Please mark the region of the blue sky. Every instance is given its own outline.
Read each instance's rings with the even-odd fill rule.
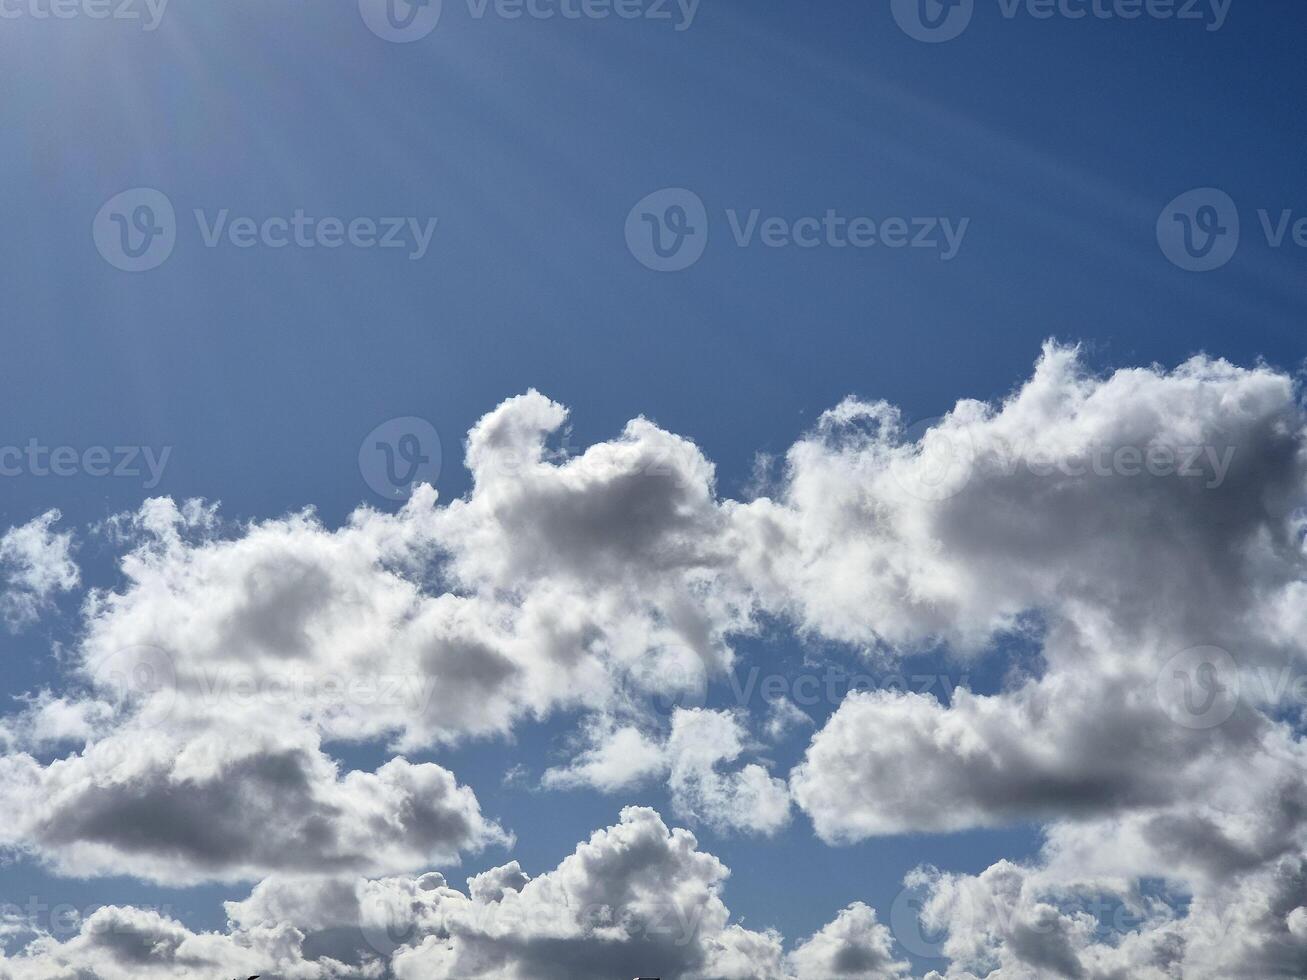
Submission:
[[[392,417],[428,419],[444,447],[437,487],[444,501],[470,491],[461,448],[471,425],[505,399],[533,387],[570,408],[572,447],[614,438],[637,415],[694,441],[715,464],[720,495],[745,498],[759,453],[780,455],[845,395],[888,399],[913,420],[943,415],[959,398],[999,399],[1027,377],[1046,337],[1081,343],[1093,369],[1180,362],[1198,352],[1295,371],[1302,360],[1307,248],[1265,242],[1257,209],[1307,218],[1302,49],[1307,8],[1233,1],[1218,30],[1208,21],[1005,16],[999,0],[978,0],[966,31],[945,43],[923,43],[898,28],[889,3],[702,0],[690,25],[653,20],[476,17],[464,0],[445,0],[437,28],[413,43],[388,43],[367,28],[357,4],[172,0],[154,31],[132,20],[36,17],[25,0],[0,25],[6,96],[0,106],[0,256],[6,335],[0,405],[5,445],[171,447],[162,479],[21,474],[0,479],[0,531],[56,507],[79,534],[78,562],[86,585],[120,587],[116,549],[85,529],[154,495],[220,500],[225,518],[254,521],[311,506],[333,527],[361,503],[395,510],[366,484],[356,460],[365,435]],[[891,836],[833,849],[802,814],[771,840],[695,828],[702,845],[732,868],[727,904],[748,925],[806,937],[854,899],[887,913],[903,874],[922,861],[967,874],[1035,853],[1039,827]],[[474,788],[485,812],[518,833],[518,846],[469,857],[451,880],[517,857],[532,874],[549,869],[628,802],[669,807],[662,786],[622,795],[502,785],[506,767],[520,763],[535,777],[561,757],[578,714],[521,725],[512,737],[424,753]],[[927,249],[737,246],[727,211],[760,215],[967,220],[955,257]],[[436,218],[428,250],[206,245],[193,211],[241,217]],[[21,859],[0,871],[0,901],[165,904],[192,928],[222,928],[221,899],[243,897],[249,886],[206,885],[177,892],[126,878],[68,880]],[[1242,241],[1229,264],[1205,274],[1177,269],[1157,245],[1157,216],[1182,191],[1222,189],[1238,207]],[[91,225],[107,200],[137,187],[160,190],[177,211],[175,251],[157,269],[123,273],[98,252]],[[623,229],[635,204],[662,188],[687,188],[703,202],[709,233],[703,256],[683,272],[652,272],[629,251]],[[8,637],[3,693],[14,696],[61,677],[54,649],[77,644],[77,593],[35,626]],[[736,646],[747,664],[795,666],[816,649],[852,666],[857,652],[775,624]],[[999,688],[1016,641],[998,639],[994,654],[962,667],[938,651],[918,661],[988,692]],[[371,768],[389,757],[380,746],[332,746],[345,765]],[[769,752],[781,773],[803,757],[807,729]]]

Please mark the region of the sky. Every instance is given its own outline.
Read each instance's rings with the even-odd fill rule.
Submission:
[[[1305,9],[1235,0],[887,0],[802,4],[755,0],[345,0],[333,4],[111,0],[0,0],[0,251],[5,339],[0,397],[0,811],[14,815],[0,835],[0,977],[255,974],[274,977],[661,976],[1298,976],[1307,968],[1307,854],[1292,779],[1301,772],[1298,611],[1307,199],[1303,179]],[[290,677],[429,681],[420,704],[268,698],[269,684]],[[1166,722],[1171,680],[1192,669],[1203,691],[1242,678],[1243,699],[1212,726]],[[629,943],[557,918],[622,885]],[[377,944],[370,921],[417,889],[425,917],[390,925],[406,942]],[[667,942],[649,923],[651,901],[700,923],[693,940]],[[1203,944],[1215,895],[1237,896],[1224,953]],[[1129,929],[1091,928],[1084,903],[1101,896],[1133,915]],[[464,879],[517,861],[532,885],[473,889]],[[1007,916],[959,914],[979,894],[1014,903]],[[1146,467],[1116,453],[1161,445],[1175,456]],[[1286,679],[1270,699],[1246,694],[1268,675]],[[643,871],[604,863],[645,847]],[[492,907],[516,928],[468,924]]]

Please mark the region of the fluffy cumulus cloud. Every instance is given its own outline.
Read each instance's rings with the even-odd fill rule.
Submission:
[[[739,828],[766,834],[775,832],[785,826],[790,816],[790,798],[784,782],[773,778],[761,764],[753,763],[731,772],[722,772],[721,764],[734,762],[744,751],[743,730],[737,718],[725,712],[692,709],[678,711],[673,717],[667,748],[669,763],[669,783],[674,807],[682,814],[701,817],[710,825],[726,829]]]
[[[868,980],[897,980],[908,975],[908,963],[895,958],[895,943],[889,928],[878,922],[876,912],[862,903],[855,903],[839,913],[834,920],[796,948],[788,959],[798,977],[843,980],[850,978],[864,978]]]
[[[362,508],[343,528],[327,530],[311,512],[225,529],[212,509],[156,499],[116,526],[121,539],[137,543],[122,562],[125,588],[91,596],[83,657],[92,674],[109,658],[118,674],[130,676],[153,648],[169,654],[170,714],[193,717],[233,711],[241,692],[286,692],[291,708],[329,739],[389,739],[406,748],[436,746],[470,736],[506,734],[520,718],[542,716],[559,707],[637,713],[653,697],[699,687],[732,662],[726,636],[749,627],[749,595],[725,574],[724,513],[713,493],[713,469],[694,445],[642,420],[630,423],[620,438],[568,457],[547,446],[567,418],[563,408],[534,393],[510,400],[481,420],[469,435],[467,457],[476,487],[467,497],[440,508],[431,488],[420,488],[401,511],[390,516]]]
[[[231,730],[211,730],[179,742],[154,733],[119,733],[91,744],[82,752],[43,766],[30,756],[18,753],[0,760],[0,774],[12,818],[0,835],[10,846],[39,856],[57,871],[72,875],[129,874],[175,885],[211,879],[246,880],[279,871],[325,874],[346,872],[381,873],[434,863],[456,863],[461,852],[511,841],[501,828],[484,817],[473,793],[437,764],[413,764],[399,756],[372,772],[344,772],[307,738],[270,740]]]
[[[847,399],[790,449],[779,477],[748,502],[719,497],[713,467],[694,444],[643,419],[580,453],[559,449],[567,411],[535,392],[504,402],[468,433],[471,492],[444,505],[424,487],[394,514],[364,508],[333,529],[309,511],[235,526],[208,504],[154,500],[106,527],[123,551],[119,584],[87,594],[66,688],[29,692],[0,723],[0,808],[15,815],[0,832],[0,848],[36,857],[61,875],[130,874],[162,882],[259,880],[223,935],[205,935],[136,909],[107,910],[70,940],[43,937],[2,963],[13,976],[100,976],[204,973],[212,953],[234,968],[291,976],[506,977],[899,977],[913,955],[944,977],[1293,977],[1307,972],[1307,803],[1302,736],[1307,625],[1307,445],[1300,389],[1286,373],[1199,356],[1177,367],[1090,372],[1076,350],[1049,344],[1028,380],[997,402],[962,401],[930,426],[908,426],[892,405]],[[511,862],[452,889],[443,874],[462,855],[513,840],[454,773],[417,757],[472,738],[509,738],[525,721],[582,718],[543,787],[625,794],[658,781],[677,820],[718,833],[777,834],[796,811],[832,847],[887,836],[1038,823],[1045,838],[1037,856],[968,875],[922,866],[893,911],[854,904],[797,946],[732,922],[721,897],[726,868],[651,811],[633,809],[538,878]],[[812,728],[798,709],[755,712],[706,708],[743,635],[780,626],[882,662],[925,652],[985,665],[1002,683],[941,696],[894,691],[854,692]],[[78,580],[69,535],[55,533],[53,512],[0,538],[4,618],[20,626]],[[330,751],[348,742],[389,747],[373,771],[346,769]],[[786,780],[753,733],[808,743]]]
[[[897,416],[885,406],[845,404],[793,451],[783,495],[750,508],[773,529],[793,529],[789,547],[759,566],[797,618],[813,631],[901,649],[944,641],[962,656],[1015,632],[1039,643],[1040,662],[988,696],[960,690],[947,703],[909,692],[851,694],[815,736],[790,781],[794,797],[823,838],[835,844],[922,830],[949,831],[1036,821],[1045,824],[1046,850],[1029,868],[999,864],[973,879],[936,875],[922,880],[953,976],[1046,977],[1297,976],[1304,969],[1295,909],[1307,901],[1298,869],[1307,840],[1301,707],[1288,682],[1302,673],[1304,421],[1295,384],[1283,374],[1198,358],[1171,372],[1153,368],[1091,376],[1071,350],[1048,348],[1029,381],[999,405],[963,403],[913,443],[897,441]],[[1104,934],[1085,902],[1105,895],[1139,912],[1132,928]],[[1139,891],[1147,881],[1162,882],[1172,901],[1146,903]],[[814,583],[785,593],[785,577]],[[962,906],[1007,914],[959,915]]]
[[[787,957],[777,932],[753,931],[733,922],[722,896],[729,870],[685,829],[670,830],[653,810],[628,807],[617,825],[596,832],[553,870],[532,878],[514,862],[469,878],[466,892],[451,886],[440,872],[375,879],[276,876],[263,880],[244,901],[228,903],[229,932],[196,934],[157,913],[125,908],[102,909],[87,919],[78,935],[63,942],[39,936],[21,954],[0,961],[0,977],[15,980],[63,977],[191,976],[246,971],[289,978],[392,977],[404,980],[495,978],[499,980],[600,980],[638,975],[710,980],[830,980],[835,977],[886,980],[903,976],[888,933],[866,906],[853,905]]]
[[[588,744],[568,766],[547,770],[543,780],[545,787],[558,788],[589,786],[610,792],[628,790],[654,777],[666,778],[674,813],[680,817],[699,820],[720,831],[738,830],[772,835],[789,823],[791,808],[789,791],[784,781],[773,777],[763,765],[753,762],[735,769],[725,768],[735,763],[747,748],[747,734],[739,716],[726,711],[676,708],[672,714],[669,733],[662,743],[631,726],[615,727],[606,718],[593,721],[586,733]]]
[[[361,508],[342,528],[328,529],[310,512],[232,527],[209,505],[156,499],[107,524],[107,536],[124,547],[121,588],[92,590],[85,602],[85,630],[74,656],[76,692],[66,697],[39,691],[0,731],[14,750],[0,762],[0,801],[26,813],[0,840],[73,875],[126,872],[166,882],[243,878],[287,870],[401,870],[506,839],[449,772],[397,758],[376,772],[343,772],[321,747],[332,742],[386,742],[400,753],[435,748],[466,738],[507,735],[519,720],[579,707],[613,718],[645,718],[654,698],[702,687],[732,659],[726,635],[748,626],[747,595],[716,574],[722,514],[712,491],[713,469],[692,444],[640,420],[617,439],[568,458],[546,446],[567,417],[561,407],[534,393],[504,403],[472,429],[467,451],[476,487],[468,497],[439,508],[432,489],[423,487],[394,515]],[[744,792],[783,792],[783,785],[749,769],[739,778]],[[23,530],[24,555],[50,537],[47,517],[36,531]],[[743,798],[718,779],[722,807]],[[53,580],[28,571],[26,580],[48,591]],[[362,846],[379,833],[385,846]],[[271,822],[285,835],[259,832]]]
[[[512,887],[494,889],[475,898],[439,888],[427,890],[427,902],[417,906],[423,939],[394,957],[395,973],[403,980],[479,977],[566,978],[639,975],[763,977],[780,963],[780,938],[731,926],[719,891],[729,871],[714,857],[698,850],[694,836],[684,830],[670,831],[654,811],[634,808],[624,811],[620,825],[598,832],[551,872]]]
[[[945,639],[958,650],[977,649],[1003,630],[1039,632],[1042,670],[993,698],[961,694],[948,705],[914,695],[851,697],[817,736],[794,780],[799,799],[829,836],[857,837],[915,826],[942,830],[1007,821],[1026,813],[1043,816],[1164,803],[1207,781],[1219,758],[1248,750],[1294,752],[1258,704],[1253,682],[1222,726],[1184,725],[1185,690],[1156,684],[1169,665],[1183,675],[1205,658],[1184,653],[1201,647],[1222,668],[1221,649],[1250,677],[1296,664],[1304,652],[1298,630],[1305,565],[1301,534],[1303,422],[1292,381],[1265,368],[1245,369],[1199,358],[1170,373],[1146,368],[1097,377],[1086,374],[1073,351],[1049,348],[1031,380],[999,406],[964,402],[913,445],[897,442],[894,412],[885,406],[847,405],[825,417],[817,435],[792,450],[790,477],[781,500],[760,502],[752,516],[777,528],[803,528],[776,560],[788,577],[830,584],[831,588],[799,587],[786,597],[801,620],[824,633],[905,647]],[[926,784],[913,795],[892,792],[895,773],[918,772]],[[1208,676],[1195,671],[1196,704]],[[854,795],[837,801],[839,781]]]
[[[1113,628],[1168,645],[1194,635],[1198,641],[1237,640],[1296,580],[1301,558],[1291,520],[1303,479],[1302,420],[1292,379],[1265,368],[1244,369],[1199,357],[1172,372],[1134,368],[1103,377],[1087,374],[1075,350],[1048,347],[1029,381],[999,405],[964,400],[926,432],[907,431],[892,405],[849,401],[822,416],[815,432],[788,452],[787,478],[776,494],[741,509],[737,516],[742,565],[771,608],[788,608],[799,623],[822,635],[906,647],[941,639],[962,650],[981,647],[997,630],[1016,628],[1031,610],[1070,613],[1079,608],[1110,614]]]
[[[87,918],[76,936],[63,942],[45,935],[33,940],[20,955],[0,959],[0,978],[7,980],[132,980],[136,978],[219,977],[237,973],[253,977],[273,965],[279,977],[289,980],[360,980],[381,975],[378,968],[367,972],[322,957],[308,962],[302,953],[303,934],[286,925],[228,935],[192,932],[176,921],[152,911],[109,906],[98,910]]]
[[[566,766],[553,767],[545,772],[542,782],[545,787],[555,789],[590,787],[609,793],[628,791],[656,777],[664,776],[668,768],[667,748],[664,743],[633,725],[617,726],[609,717],[597,717],[590,720],[583,732],[584,745]]]
[[[57,510],[51,510],[24,525],[11,528],[0,536],[0,617],[12,632],[28,625],[40,616],[55,595],[76,588],[80,581],[80,572],[72,558],[73,536],[71,531],[57,532],[52,529],[61,516]]]
[[[1176,724],[1160,704],[1152,676],[1089,683],[1055,673],[1009,693],[986,697],[959,690],[948,708],[923,694],[853,693],[813,739],[805,759],[790,776],[795,798],[811,815],[819,835],[833,843],[915,831],[949,831],[1008,825],[1026,820],[1079,819],[1125,812],[1169,814],[1175,806],[1193,812],[1196,799],[1219,799],[1232,806],[1255,801],[1263,812],[1300,805],[1294,784],[1307,759],[1303,746],[1285,728],[1248,711],[1209,731]]]
[[[1301,929],[1307,892],[1307,861],[1298,855],[1279,858],[1220,887],[1180,893],[1161,888],[1142,888],[1082,874],[1066,876],[1043,866],[1025,866],[1003,861],[974,876],[943,873],[931,868],[918,870],[912,878],[913,893],[921,896],[921,928],[904,930],[907,945],[925,950],[949,964],[928,977],[967,980],[985,976],[1031,980],[1050,977],[1167,980],[1180,977],[1207,980],[1226,977],[1287,978],[1302,976],[1307,967],[1307,940]]]

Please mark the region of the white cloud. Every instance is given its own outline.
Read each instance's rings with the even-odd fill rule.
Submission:
[[[563,789],[592,787],[608,793],[631,789],[664,774],[667,768],[666,749],[657,739],[649,737],[634,726],[616,726],[611,719],[599,718],[591,722],[585,732],[587,747],[577,754],[566,767],[556,767],[545,772],[542,783],[548,789]]]
[[[394,966],[404,977],[597,975],[653,955],[669,976],[774,976],[823,970],[893,976],[900,960],[870,910],[854,905],[786,959],[778,936],[732,925],[718,894],[725,869],[647,811],[636,811],[538,879],[509,864],[458,893],[437,873],[339,886],[339,875],[407,874],[506,837],[444,768],[394,759],[374,773],[342,771],[320,748],[329,741],[386,742],[398,753],[509,733],[524,719],[577,710],[588,719],[574,757],[546,774],[545,784],[622,791],[664,777],[676,815],[722,830],[774,834],[790,819],[790,793],[826,841],[1039,822],[1047,838],[1039,860],[967,876],[922,872],[928,903],[949,926],[947,975],[1148,977],[1301,974],[1307,903],[1302,887],[1307,819],[1300,709],[1264,679],[1300,676],[1307,664],[1307,562],[1302,541],[1307,465],[1300,391],[1286,374],[1199,357],[1179,366],[1090,374],[1072,350],[1049,346],[1030,380],[998,405],[963,400],[928,432],[907,429],[891,405],[846,400],[791,449],[780,485],[748,503],[717,499],[712,466],[693,444],[638,418],[616,438],[572,456],[551,448],[567,412],[535,392],[504,402],[469,433],[472,493],[442,508],[424,488],[396,515],[362,509],[334,530],[308,512],[230,528],[209,505],[154,500],[112,526],[125,547],[122,588],[91,594],[72,688],[36,694],[0,727],[0,803],[18,815],[0,839],[69,873],[130,873],[169,882],[270,875],[232,921],[304,896],[305,941],[345,950],[329,930],[359,926],[373,902],[408,915]],[[938,646],[957,658],[1000,655],[1007,630],[1040,649],[993,694],[852,694],[817,731],[787,787],[758,759],[750,729],[779,738],[803,720],[780,708],[764,719],[694,706],[734,659],[731,640],[777,618],[812,636],[872,650],[883,659]],[[10,545],[7,569],[37,608],[76,581],[69,536],[52,534],[47,514]],[[1136,927],[1106,940],[1080,904],[1094,888],[1144,912]],[[670,946],[650,931],[655,876],[666,912],[699,916],[693,942]],[[955,912],[970,894],[1015,907],[1003,921],[976,925]],[[634,919],[581,921],[576,912],[608,896]],[[1193,648],[1228,650],[1228,663],[1176,660]],[[50,763],[25,754],[71,743],[77,750]],[[1144,882],[1160,882],[1183,902],[1157,904]],[[1206,694],[1221,716],[1193,714]]]
[[[482,419],[469,435],[468,455],[475,486],[471,495],[439,509],[432,490],[422,487],[397,515],[360,509],[343,528],[328,531],[310,511],[225,532],[211,507],[153,499],[135,517],[114,523],[119,537],[139,544],[122,560],[125,588],[91,596],[83,658],[91,668],[103,658],[118,658],[120,672],[131,674],[130,650],[160,648],[173,658],[177,674],[174,716],[241,710],[233,689],[304,688],[331,678],[346,684],[384,679],[399,685],[394,698],[293,698],[289,706],[328,739],[393,739],[401,749],[420,748],[478,735],[507,734],[519,719],[569,707],[635,712],[660,693],[673,695],[730,663],[727,633],[749,627],[748,597],[721,574],[730,561],[720,544],[724,517],[712,494],[713,469],[691,443],[637,419],[619,437],[571,458],[551,453],[545,443],[567,417],[563,408],[533,393],[508,401]],[[649,671],[649,664],[670,651],[690,663],[665,671]]]
[[[722,764],[736,761],[745,750],[745,731],[738,717],[728,712],[699,709],[678,709],[673,716],[667,751],[670,762],[669,782],[674,810],[680,815],[702,819],[712,827],[770,835],[782,829],[790,820],[790,797],[785,782],[772,777],[762,765],[753,763],[731,772],[722,772]]]
[[[771,549],[757,579],[811,631],[899,650],[943,640],[956,652],[983,652],[999,632],[1016,628],[1040,644],[1041,661],[991,696],[958,690],[947,705],[927,696],[883,692],[851,695],[815,735],[790,787],[822,838],[841,844],[873,836],[1040,822],[1048,840],[1039,859],[1025,867],[1001,861],[977,877],[925,871],[915,883],[927,896],[927,931],[945,929],[943,976],[1146,978],[1302,975],[1306,949],[1294,927],[1307,897],[1302,870],[1307,839],[1304,755],[1290,686],[1264,682],[1303,674],[1305,432],[1296,388],[1287,376],[1198,357],[1171,373],[1152,368],[1089,376],[1070,350],[1048,349],[1032,380],[998,407],[964,402],[914,445],[896,442],[896,415],[886,406],[843,405],[790,454],[790,473],[778,499],[750,505],[752,519],[791,536],[791,548]],[[1106,895],[1131,913],[1130,925],[1105,935],[1093,908]],[[1147,890],[1164,884],[1167,902]]]
[[[1079,606],[1111,614],[1114,629],[1165,637],[1169,644],[1195,634],[1200,642],[1242,639],[1252,600],[1259,606],[1296,579],[1301,554],[1290,521],[1303,479],[1302,420],[1292,379],[1266,368],[1244,369],[1199,357],[1169,373],[1156,369],[1123,370],[1102,378],[1088,374],[1074,350],[1048,346],[1031,379],[999,406],[964,400],[924,434],[906,428],[897,410],[884,403],[848,402],[823,415],[814,433],[790,448],[785,479],[772,496],[732,508],[733,551],[766,608],[789,611],[800,626],[826,637],[905,648],[945,640],[958,650],[978,649],[1033,609],[1069,613]],[[1269,591],[1249,595],[1247,587],[1261,584]]]
[[[1141,672],[1112,680],[1054,673],[1003,695],[979,696],[959,689],[948,708],[926,695],[879,692],[850,695],[810,744],[805,759],[790,775],[796,802],[811,815],[818,833],[826,840],[848,842],[868,837],[925,831],[944,832],[1038,820],[1088,817],[1169,807],[1212,795],[1252,799],[1254,783],[1265,790],[1288,781],[1307,758],[1302,748],[1285,730],[1247,710],[1210,732],[1177,726],[1158,706],[1153,677]]]
[[[772,777],[765,767],[755,762],[730,771],[724,767],[737,761],[747,748],[747,732],[738,716],[728,711],[676,708],[672,715],[669,732],[662,742],[631,726],[617,727],[609,717],[592,720],[586,731],[587,747],[567,766],[547,770],[542,783],[550,789],[589,786],[608,792],[627,790],[657,777],[667,777],[673,811],[678,818],[703,822],[718,830],[773,834],[789,823],[791,807],[788,788],[783,780]]]
[[[243,877],[277,870],[367,868],[358,843],[366,825],[395,834],[393,849],[375,854],[369,867],[399,869],[496,839],[488,824],[452,829],[438,839],[421,822],[391,828],[382,815],[356,813],[363,800],[375,796],[407,814],[417,798],[391,784],[442,770],[395,760],[377,773],[340,773],[318,747],[326,741],[387,741],[400,752],[472,737],[509,734],[517,721],[569,706],[642,719],[663,691],[674,697],[731,661],[726,634],[749,624],[743,598],[716,580],[726,556],[713,544],[722,516],[712,494],[712,469],[693,445],[638,419],[617,439],[569,459],[547,450],[545,441],[566,419],[562,408],[533,392],[499,406],[472,429],[467,449],[476,487],[469,497],[439,509],[431,488],[421,488],[396,515],[361,509],[341,528],[329,531],[310,511],[238,527],[223,525],[214,506],[158,498],[107,524],[108,538],[126,547],[120,590],[94,590],[85,602],[86,630],[75,656],[81,698],[46,698],[4,731],[15,750],[82,739],[81,751],[45,766],[20,753],[0,759],[0,799],[36,800],[42,805],[7,831],[9,847],[35,851],[71,873],[124,873],[172,881]],[[225,821],[167,803],[175,785],[192,786],[194,799],[223,813],[235,808],[280,819],[312,844],[299,846],[253,833],[255,821],[233,812]],[[741,792],[764,800],[781,786],[753,766],[737,777]],[[121,827],[125,813],[158,829],[159,846],[147,846]],[[200,778],[178,774],[176,760],[211,759]],[[675,662],[694,668],[694,678],[650,666]],[[731,783],[707,782],[731,803]],[[707,819],[718,820],[715,798],[705,797]],[[264,797],[286,797],[285,811]],[[153,749],[137,743],[146,729]]]
[[[80,572],[72,558],[73,536],[71,532],[56,533],[51,529],[60,518],[59,510],[51,510],[24,525],[11,528],[0,536],[0,616],[12,632],[23,628],[39,617],[55,594],[75,589],[80,581]]]
[[[688,980],[896,980],[903,975],[892,938],[866,905],[852,905],[787,957],[778,932],[750,930],[733,921],[722,897],[729,870],[683,829],[669,830],[655,811],[631,806],[616,825],[596,832],[551,871],[532,878],[514,862],[469,878],[467,892],[452,887],[440,872],[377,879],[275,875],[259,883],[244,901],[226,903],[229,933],[195,933],[156,912],[127,908],[103,908],[88,918],[77,936],[62,942],[45,935],[0,963],[2,980],[53,980],[73,976],[95,976],[110,980],[138,976],[198,978],[241,973],[309,980],[394,977],[398,980],[610,980],[614,977],[658,976]]]
[[[1027,867],[1002,860],[975,877],[922,869],[910,879],[922,898],[923,934],[936,938],[948,965],[930,976],[967,980],[979,976],[1037,980],[1049,977],[1214,980],[1230,977],[1271,978],[1301,976],[1307,968],[1307,938],[1294,929],[1307,897],[1307,862],[1299,855],[1274,860],[1241,880],[1195,892],[1146,893],[1133,886],[1080,877],[1065,878],[1041,864]]]
[[[785,697],[780,697],[768,702],[768,709],[765,730],[768,737],[774,741],[781,741],[792,731],[799,728],[813,726],[813,719],[792,701]]]
[[[875,911],[862,903],[855,903],[839,913],[835,919],[799,946],[789,955],[789,961],[799,980],[847,980],[852,977],[867,980],[896,980],[908,976],[908,963],[895,957],[894,941],[889,929],[878,922]]]
[[[499,826],[483,817],[475,796],[442,767],[393,758],[374,773],[340,770],[311,739],[290,732],[280,737],[241,730],[212,728],[182,741],[128,728],[91,744],[85,751],[43,766],[26,754],[0,759],[0,801],[13,818],[0,833],[0,842],[35,855],[63,875],[127,874],[172,885],[208,880],[253,880],[277,871],[306,874],[387,873],[437,863],[457,863],[461,852],[512,842]]]
[[[892,939],[866,906],[853,907],[811,939],[787,962],[778,933],[750,930],[732,922],[721,895],[729,872],[718,859],[699,850],[694,836],[685,830],[669,830],[653,810],[625,808],[617,825],[597,832],[550,872],[531,879],[515,862],[469,879],[468,893],[455,890],[439,874],[356,882],[348,886],[279,878],[261,884],[245,902],[228,904],[228,915],[236,929],[270,929],[289,922],[314,938],[330,934],[344,958],[358,962],[341,941],[343,929],[360,926],[355,942],[389,957],[399,980],[494,978],[596,980],[627,976],[654,976],[724,980],[827,980],[820,971],[832,963],[846,964],[848,977],[897,978]]]
[[[798,587],[788,601],[810,628],[834,635],[912,645],[944,637],[961,649],[980,648],[997,632],[1031,617],[1041,624],[1042,673],[989,697],[958,691],[949,706],[919,695],[866,694],[851,696],[814,737],[804,762],[791,774],[794,796],[828,840],[1151,810],[1163,813],[1215,785],[1258,772],[1264,786],[1280,785],[1301,762],[1297,740],[1267,719],[1251,685],[1221,725],[1186,724],[1164,700],[1182,693],[1157,683],[1178,653],[1199,645],[1224,648],[1243,672],[1303,664],[1303,634],[1285,626],[1300,614],[1307,565],[1299,538],[1304,484],[1303,422],[1293,384],[1284,375],[1198,358],[1169,373],[1154,368],[1088,376],[1071,350],[1048,348],[1032,379],[999,407],[963,402],[914,448],[894,442],[892,410],[847,405],[825,419],[817,436],[792,450],[790,477],[781,503],[766,502],[755,516],[804,529],[785,559]],[[952,446],[945,492],[924,492],[920,473]],[[849,426],[872,419],[871,431]]]
[[[242,932],[237,936],[193,932],[172,919],[155,912],[131,908],[108,906],[91,913],[76,936],[62,943],[50,936],[41,936],[16,957],[0,956],[0,977],[4,980],[65,980],[72,977],[102,980],[135,980],[140,977],[187,978],[266,975],[271,966],[284,980],[357,980],[380,976],[379,972],[364,973],[329,959],[305,961],[299,948],[304,935],[288,925]]]
[[[476,901],[451,890],[429,890],[419,913],[426,936],[395,955],[393,965],[399,980],[478,977],[591,978],[632,975],[718,976],[718,962],[736,958],[745,971],[735,976],[761,977],[766,964],[775,962],[779,943],[728,926],[729,913],[719,894],[728,871],[715,857],[698,851],[694,837],[684,830],[669,831],[653,811],[630,807],[617,826],[598,832],[551,872],[504,891],[496,901]]]

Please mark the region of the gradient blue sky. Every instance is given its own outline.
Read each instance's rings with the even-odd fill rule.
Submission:
[[[695,440],[717,464],[721,493],[742,495],[758,452],[780,452],[845,394],[887,398],[916,419],[941,414],[957,397],[995,398],[1026,376],[1044,337],[1086,342],[1094,364],[1174,363],[1197,351],[1297,368],[1302,358],[1307,249],[1268,247],[1257,228],[1256,208],[1307,215],[1305,6],[1235,0],[1220,31],[1184,21],[1004,18],[997,0],[979,0],[967,32],[949,43],[923,44],[898,29],[887,1],[704,0],[688,31],[663,22],[472,18],[463,0],[446,0],[439,27],[419,43],[387,44],[365,28],[356,3],[172,0],[157,31],[114,20],[1,19],[0,277],[3,281],[2,444],[173,446],[160,494],[221,500],[226,517],[257,519],[312,504],[331,525],[372,496],[355,463],[361,438],[386,418],[421,415],[440,431],[447,458],[438,486],[446,500],[468,490],[459,444],[471,423],[506,397],[534,387],[572,408],[574,446],[609,437],[639,413]],[[818,843],[803,816],[772,842],[698,834],[733,870],[727,902],[750,925],[806,936],[852,899],[886,909],[902,873],[921,861],[972,872],[1035,847],[1034,831],[891,839],[835,850]],[[520,729],[515,746],[484,742],[434,756],[476,790],[487,813],[519,832],[518,859],[533,873],[549,868],[626,802],[664,803],[661,789],[633,799],[502,787],[506,758],[539,773],[573,718]],[[722,214],[727,208],[773,215],[944,215],[971,219],[964,248],[948,263],[925,251],[735,248]],[[190,213],[194,207],[243,215],[438,216],[431,252],[418,262],[397,251],[203,248]],[[182,219],[177,251],[160,268],[133,276],[111,267],[94,248],[91,220],[113,194],[144,185],[167,193]],[[1239,204],[1245,238],[1231,264],[1205,275],[1178,270],[1159,251],[1154,224],[1169,200],[1192,187],[1222,188]],[[634,203],[662,187],[689,187],[706,202],[713,230],[703,259],[680,274],[651,273],[627,251],[622,228]],[[191,925],[219,927],[221,898],[243,895],[244,887],[169,892],[124,881],[59,882],[22,863],[0,870],[0,901],[164,903]],[[142,480],[22,476],[0,479],[0,528],[58,506],[68,525],[86,525],[141,503]],[[13,639],[0,692],[15,694],[55,676],[49,648],[72,637],[75,609]],[[112,554],[90,539],[78,556],[90,584],[114,585]],[[802,652],[782,634],[743,645],[761,663],[794,663]],[[802,737],[776,755],[784,768],[803,751]],[[466,863],[468,874],[504,859],[494,852]],[[376,763],[368,750],[348,749],[349,762]],[[970,672],[978,689],[996,682],[982,668]]]

